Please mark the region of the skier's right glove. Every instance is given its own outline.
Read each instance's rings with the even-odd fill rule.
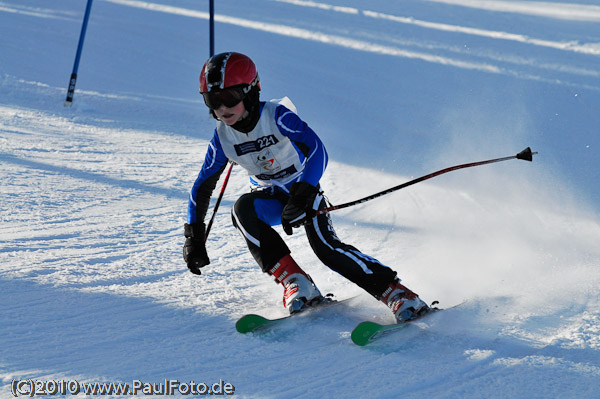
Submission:
[[[184,225],[184,232],[186,239],[183,249],[183,258],[191,272],[198,275],[201,275],[201,268],[209,264],[210,264],[205,245],[205,227],[204,223],[195,223],[187,224]]]
[[[318,188],[306,182],[294,182],[290,188],[290,196],[283,210],[281,218],[282,226],[287,235],[292,235],[293,231],[293,228],[299,227],[307,222],[314,215],[313,204],[315,198],[319,190]]]

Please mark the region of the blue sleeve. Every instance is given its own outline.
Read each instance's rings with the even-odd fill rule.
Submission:
[[[279,130],[283,135],[289,138],[296,147],[301,160],[305,165],[300,181],[306,182],[316,186],[321,178],[326,168],[328,161],[328,154],[322,142],[315,132],[295,113],[291,111],[283,105],[279,105],[276,110],[275,115],[275,120]]]
[[[215,129],[214,136],[210,142],[202,167],[196,180],[190,192],[189,198],[187,219],[188,223],[203,222],[207,211],[212,193],[214,190],[219,178],[226,166],[228,159],[224,153]]]

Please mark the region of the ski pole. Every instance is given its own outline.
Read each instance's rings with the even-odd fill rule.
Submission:
[[[482,161],[458,165],[446,168],[426,175],[397,186],[388,189],[371,195],[358,200],[353,201],[339,205],[334,205],[316,211],[316,215],[322,214],[336,210],[345,208],[366,202],[379,197],[429,179],[455,170],[478,166],[498,162],[514,159],[526,160],[532,162],[533,156],[538,152],[532,152],[529,146],[527,148],[515,155]]]
[[[211,228],[218,209],[224,194],[234,163],[232,161],[227,172],[222,186],[220,192],[219,196],[215,204],[211,218],[206,228],[205,237],[205,242],[207,241],[209,233]]]

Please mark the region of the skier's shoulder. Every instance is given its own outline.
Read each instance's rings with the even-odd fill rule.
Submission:
[[[264,104],[268,108],[273,121],[276,125],[280,132],[286,135],[290,133],[296,133],[300,130],[304,123],[297,113],[297,109],[291,100],[287,97],[282,98],[269,101]]]
[[[278,99],[274,99],[269,102],[275,104],[276,104],[279,109],[290,111],[297,115],[298,114],[296,106],[294,104],[289,97],[285,96],[285,97]]]
[[[222,146],[221,141],[220,134],[222,134],[224,129],[227,125],[225,124],[221,121],[217,121],[217,125],[213,132],[213,135],[209,143],[209,149],[211,149],[215,151],[221,151],[222,153]]]
[[[290,99],[287,96],[282,98],[269,100],[263,103],[263,112],[269,112],[276,120],[287,114],[292,114],[297,116],[297,111],[296,107]]]

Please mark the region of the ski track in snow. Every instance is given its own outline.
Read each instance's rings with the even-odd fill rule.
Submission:
[[[536,1],[511,1],[489,0],[425,0],[428,1],[475,8],[492,11],[523,14],[559,19],[581,21],[600,22],[600,7],[595,5],[588,5],[572,3],[567,3]]]
[[[423,45],[423,43],[398,42],[390,38],[393,45],[384,44],[325,33],[319,31],[299,28],[288,25],[275,24],[224,15],[216,13],[214,21],[286,36],[368,52],[418,60],[460,68],[480,71],[488,73],[508,75],[530,80],[541,81],[570,86],[575,84],[567,79],[549,79],[536,72],[532,73],[515,67],[522,66],[538,67],[525,58],[519,57],[498,58],[483,51],[479,52],[473,49],[445,48],[454,56],[440,56],[438,51],[434,53],[410,50],[409,47],[415,47],[425,51],[432,45]],[[412,18],[347,7],[336,7],[311,1],[289,0],[276,0],[298,6],[319,8],[344,14],[365,16],[377,20],[386,20],[398,23],[411,24],[428,29],[483,37],[490,39],[515,41],[529,45],[545,47],[596,56],[600,56],[600,43],[579,44],[572,42],[557,42],[529,37],[525,35],[502,32],[416,20]],[[209,19],[209,13],[177,7],[135,0],[105,0],[113,3],[160,12],[202,19]],[[555,65],[548,63],[542,63],[539,67],[563,73],[600,77],[597,69],[585,69],[563,65]],[[600,87],[585,85],[586,88],[600,91]],[[377,41],[387,38],[377,32]],[[489,60],[500,62],[500,64],[492,64]],[[478,58],[489,59],[481,63]]]
[[[584,45],[580,45],[570,42],[558,42],[534,38],[531,38],[525,35],[506,32],[487,30],[420,20],[408,17],[393,15],[367,10],[361,10],[350,7],[346,7],[332,6],[327,4],[310,1],[300,0],[275,0],[275,1],[308,7],[313,7],[343,13],[358,15],[363,15],[372,18],[392,21],[403,24],[419,26],[424,28],[449,32],[458,33],[502,40],[506,40],[558,49],[580,53],[600,55],[600,49],[594,46]],[[582,12],[588,18],[591,12],[583,8]],[[596,10],[597,7],[588,7],[592,10],[598,12],[598,17],[600,20],[600,11]],[[549,3],[546,3],[544,9],[547,11]],[[467,3],[466,4],[473,5],[473,3]],[[567,6],[562,5],[564,9]]]
[[[600,395],[599,222],[593,207],[568,195],[560,179],[540,169],[550,164],[541,155],[530,164],[519,161],[448,175],[332,215],[339,237],[396,269],[404,281],[426,300],[450,305],[468,299],[464,305],[410,326],[402,334],[361,349],[350,343],[350,330],[361,320],[391,322],[389,310],[317,262],[301,231],[285,238],[295,256],[325,292],[358,297],[346,305],[292,319],[274,331],[260,336],[240,335],[234,331],[235,320],[246,312],[282,316],[281,289],[258,269],[230,221],[229,211],[236,198],[247,190],[247,175],[235,167],[209,239],[208,251],[212,261],[200,278],[188,272],[181,258],[182,233],[189,190],[202,161],[214,123],[206,116],[194,86],[199,67],[178,35],[188,17],[208,18],[193,1],[179,1],[174,6],[129,0],[108,0],[95,3],[73,108],[63,109],[62,101],[82,12],[80,0],[50,5],[42,1],[21,2],[0,0],[0,34],[15,41],[3,50],[0,81],[0,326],[0,396],[9,398],[13,379],[162,382],[166,379],[214,383],[221,379],[236,386],[236,398],[401,397],[406,398],[594,398]],[[237,26],[249,35],[260,29],[301,52],[307,44],[325,53],[331,44],[382,61],[373,52],[410,58],[444,68],[465,70],[475,86],[481,73],[538,82],[559,99],[562,92],[554,87],[575,87],[588,102],[598,90],[597,43],[546,39],[531,28],[517,33],[461,23],[405,17],[378,1],[359,7],[287,0],[270,2],[261,22],[248,8],[262,2],[233,2],[216,21]],[[414,178],[352,164],[357,154],[348,151],[346,159],[332,159],[322,183],[333,204],[359,198]],[[97,36],[107,38],[122,70],[103,79],[110,63],[84,63],[104,50]],[[470,51],[437,33],[466,35],[492,41]],[[424,30],[432,35],[399,37],[377,26],[386,22]],[[443,167],[469,160],[451,150],[429,163]],[[509,43],[545,51],[528,56],[494,44]],[[363,108],[348,102],[347,119],[357,122],[364,117]],[[367,146],[365,133],[344,132],[348,142]],[[301,104],[300,111],[317,115],[324,100]],[[156,74],[182,64],[184,79]],[[46,60],[48,68],[20,61],[33,53]],[[169,37],[177,58],[155,47]],[[498,11],[507,12],[516,2],[493,1]],[[260,78],[276,84],[267,64]],[[489,137],[501,153],[510,143]],[[526,2],[533,11],[550,3]],[[317,67],[308,59],[300,66],[307,71]],[[127,40],[110,36],[125,28]],[[261,44],[250,42],[249,49],[259,53]],[[40,38],[40,31],[52,39],[51,45]],[[65,58],[58,69],[50,60]],[[348,88],[342,84],[331,91],[344,92]],[[223,39],[236,34],[223,30]],[[56,39],[68,33],[73,40]],[[470,6],[467,0],[450,2]]]

